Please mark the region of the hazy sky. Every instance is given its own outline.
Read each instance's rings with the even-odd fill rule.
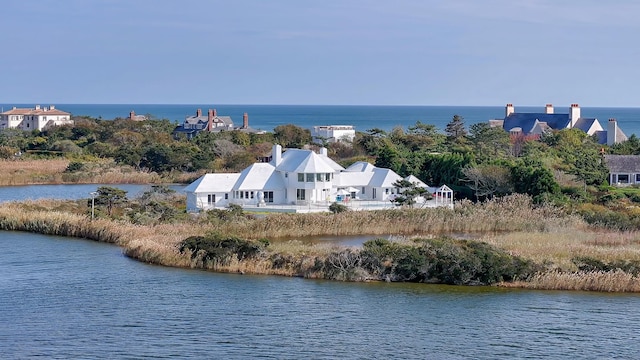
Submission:
[[[392,0],[42,0],[3,0],[1,5],[0,40],[2,45],[0,101],[4,103],[127,103],[292,104],[502,105],[509,102],[522,106],[552,104],[563,107],[575,102],[583,106],[640,106],[640,2],[633,0]]]

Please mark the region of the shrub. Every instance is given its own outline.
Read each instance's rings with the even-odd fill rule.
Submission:
[[[75,172],[82,170],[83,170],[84,166],[85,165],[81,162],[73,161],[69,163],[65,170],[66,173],[70,173]]]
[[[329,207],[329,211],[330,211],[335,214],[337,213],[341,213],[349,210],[349,209],[346,205],[337,203],[338,202],[333,202]]]
[[[191,258],[194,259],[200,257],[203,262],[212,262],[221,265],[228,265],[234,257],[240,261],[257,256],[264,248],[264,243],[246,240],[233,236],[227,236],[217,233],[213,233],[206,236],[191,236],[182,241],[179,245],[179,251],[183,254],[186,250],[191,251]]]
[[[418,239],[412,244],[393,243],[383,239],[378,239],[365,242],[361,254],[361,266],[373,276],[381,280],[423,282],[465,285],[487,285],[502,281],[512,281],[519,278],[527,278],[539,269],[533,262],[511,255],[486,243],[473,241],[440,238],[438,239]]]

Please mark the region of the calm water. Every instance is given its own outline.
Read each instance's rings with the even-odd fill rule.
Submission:
[[[98,187],[103,186],[115,187],[127,191],[127,198],[133,198],[140,195],[146,191],[151,190],[152,185],[124,184],[75,184],[71,185],[36,185],[14,186],[0,186],[0,202],[25,200],[29,199],[34,200],[46,198],[53,199],[63,199],[74,200],[92,197],[90,193],[96,191]],[[185,185],[169,185],[169,188],[179,192],[184,189]]]
[[[230,115],[236,124],[241,124],[243,112],[248,112],[250,125],[255,128],[270,131],[276,126],[286,124],[294,124],[306,128],[321,125],[339,124],[354,125],[357,131],[364,131],[374,128],[378,128],[388,131],[397,126],[405,128],[415,124],[418,120],[428,124],[432,124],[442,131],[455,114],[460,115],[465,119],[466,126],[496,118],[504,118],[504,105],[496,106],[367,106],[363,105],[345,106],[323,105],[261,105],[165,104],[54,104],[58,108],[76,115],[84,115],[97,118],[112,119],[119,117],[128,117],[130,111],[134,110],[137,114],[148,114],[160,119],[166,119],[176,122],[183,122],[186,116],[194,115],[198,108],[203,109],[204,114],[208,108],[215,108],[219,115]],[[597,118],[605,126],[609,118],[616,118],[621,128],[627,135],[640,134],[640,108],[597,108],[581,107],[581,116]],[[536,107],[515,105],[518,112],[544,112],[544,103]],[[3,109],[9,109],[14,106],[23,107],[31,107],[36,104],[0,104]],[[555,113],[568,113],[568,104],[564,107],[555,105]],[[45,106],[50,104],[40,104]]]
[[[151,266],[124,257],[118,247],[88,241],[13,232],[0,232],[0,333],[2,358],[236,358],[344,358],[355,359],[388,358],[449,359],[578,358],[636,358],[640,352],[640,311],[640,296],[591,293],[526,291],[478,287],[431,286],[422,284],[344,283],[278,277],[233,275]]]

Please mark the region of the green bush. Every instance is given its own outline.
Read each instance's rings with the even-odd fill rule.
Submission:
[[[333,202],[329,207],[329,211],[330,211],[335,214],[337,213],[341,213],[349,210],[349,209],[346,205],[340,204],[336,202]]]
[[[365,242],[361,254],[362,260],[360,265],[374,277],[381,280],[423,282],[451,284],[478,285],[487,285],[502,281],[512,281],[519,278],[526,278],[539,269],[533,262],[509,254],[488,244],[481,242],[443,238],[436,239],[418,239],[412,244],[405,244],[395,243],[382,239],[377,239]]]
[[[179,245],[179,251],[183,253],[188,250],[191,251],[191,259],[199,257],[205,262],[213,262],[222,265],[228,265],[234,257],[240,261],[258,256],[263,250],[265,246],[263,242],[256,242],[238,238],[239,237],[223,235],[218,233],[213,233],[206,236],[192,236],[182,241]]]

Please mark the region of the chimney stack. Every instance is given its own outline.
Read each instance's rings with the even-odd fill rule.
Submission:
[[[214,108],[212,113],[215,118],[217,115],[217,110]]]
[[[214,114],[214,110],[210,109],[208,111],[208,120],[207,131],[211,132],[213,128],[213,122]]]
[[[56,109],[55,108],[55,106],[54,105],[50,105],[49,109],[52,110]]]
[[[607,133],[607,145],[611,146],[618,142],[617,135],[618,130],[617,121],[615,118],[611,118],[608,120]]]
[[[569,128],[573,128],[581,116],[580,112],[580,108],[578,104],[574,103],[575,104],[571,104],[569,118],[570,116],[570,123]]]
[[[35,105],[35,110],[40,110],[40,105]]]
[[[277,167],[281,162],[282,160],[282,149],[281,145],[275,144],[272,148],[272,165]]]
[[[197,109],[196,113],[196,117],[201,117],[202,115],[202,111],[201,109]]]
[[[242,128],[244,129],[248,129],[249,127],[248,117],[248,113],[245,112],[243,115],[243,124]]]
[[[509,116],[510,115],[515,112],[514,107],[512,103],[508,103],[506,106],[505,111],[505,118]]]
[[[546,104],[545,111],[546,114],[554,114],[554,109],[552,104]]]
[[[129,118],[130,120],[134,120],[135,116],[135,113],[132,109],[132,111],[130,111]]]

